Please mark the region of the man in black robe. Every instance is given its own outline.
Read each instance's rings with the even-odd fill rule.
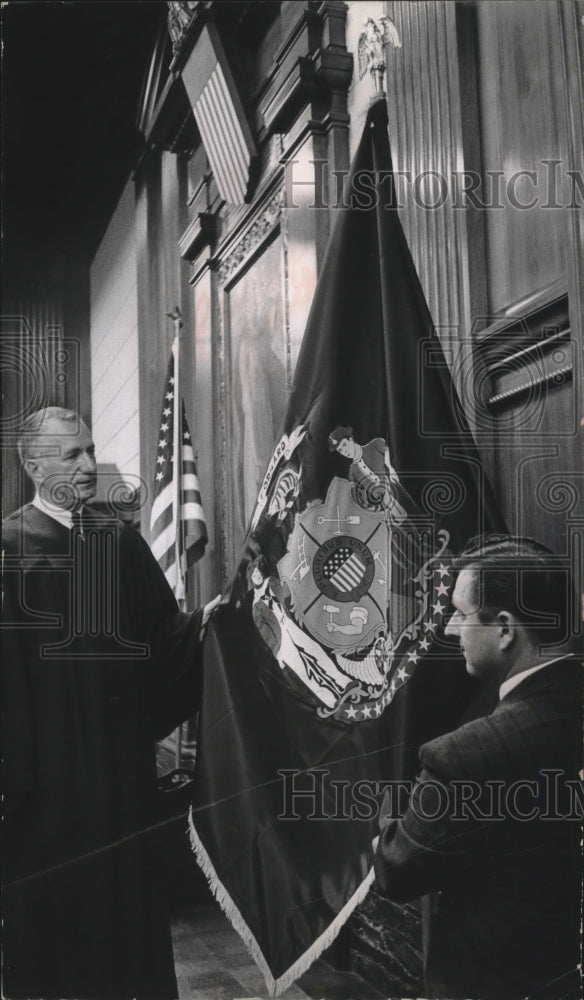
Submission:
[[[3,527],[4,573],[2,702],[3,788],[3,993],[7,997],[164,998],[177,996],[169,921],[160,890],[155,823],[157,781],[154,743],[196,710],[201,664],[201,635],[213,605],[193,614],[180,613],[173,594],[149,548],[137,532],[84,506],[96,492],[96,465],[90,432],[74,412],[50,407],[27,419],[19,445],[24,467],[36,486],[35,500],[8,518]]]
[[[573,1000],[580,995],[579,959],[582,888],[581,815],[577,782],[582,758],[582,664],[569,650],[567,606],[576,602],[569,595],[568,575],[547,549],[530,540],[496,536],[470,548],[462,557],[452,599],[455,610],[446,631],[459,637],[470,675],[499,684],[499,701],[494,711],[422,746],[420,753],[421,771],[404,818],[388,820],[385,802],[375,867],[380,888],[398,902],[433,892],[425,984],[428,996],[485,1000]]]

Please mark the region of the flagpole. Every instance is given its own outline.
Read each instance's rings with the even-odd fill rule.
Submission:
[[[181,506],[181,468],[182,464],[181,405],[180,380],[180,348],[182,321],[180,310],[176,306],[174,312],[166,314],[173,320],[174,338],[172,349],[174,360],[174,387],[173,432],[173,522],[175,529],[175,562],[176,568],[175,595],[182,611],[185,594],[184,576],[182,562],[182,540],[181,535],[182,529]]]
[[[364,21],[364,30],[359,39],[358,46],[361,78],[369,71],[372,84],[373,95],[370,99],[370,107],[380,101],[386,101],[386,94],[384,90],[384,78],[386,74],[387,47],[401,48],[401,41],[396,27],[391,18],[384,16],[378,21],[369,17]],[[387,522],[388,530],[386,540],[387,574],[387,592],[391,594],[393,569],[392,550],[392,529],[390,507],[387,512]],[[385,321],[388,313],[386,304],[388,292],[384,282],[383,262],[380,256],[379,264],[383,322],[384,330],[387,325]],[[391,491],[390,468],[383,471],[388,478],[387,487]],[[385,360],[387,373],[387,345],[384,340]],[[378,214],[379,248],[382,245]]]
[[[182,546],[181,541],[182,522],[180,501],[182,454],[181,427],[180,363],[180,344],[182,324],[182,319],[180,311],[177,305],[173,313],[166,313],[173,320],[174,336],[172,350],[174,361],[173,445],[173,522],[175,529],[175,556],[176,576],[174,589],[179,608],[183,611],[184,597],[184,580],[181,559]],[[181,764],[182,750],[182,723],[176,729],[175,767],[179,768]]]

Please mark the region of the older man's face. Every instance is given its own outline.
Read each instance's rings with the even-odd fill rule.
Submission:
[[[95,447],[89,430],[81,420],[77,423],[53,417],[47,419],[42,432],[32,447],[32,452],[25,465],[43,499],[59,507],[73,509],[92,498],[96,494],[97,470],[95,458]]]

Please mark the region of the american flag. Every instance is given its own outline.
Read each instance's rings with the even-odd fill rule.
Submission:
[[[364,564],[355,553],[350,554],[347,559],[345,551],[339,557],[338,568],[330,577],[331,581],[340,592],[348,592],[354,589],[360,582],[364,575],[366,568]]]
[[[203,555],[207,541],[206,523],[200,494],[194,453],[183,400],[178,407],[178,356],[179,344],[177,336],[173,344],[164,389],[154,480],[154,497],[150,522],[152,550],[177,598],[184,598],[186,569]],[[175,461],[178,454],[181,461]]]
[[[348,592],[352,590],[359,584],[367,568],[358,555],[347,546],[342,546],[335,550],[327,560],[324,567],[324,576],[341,592]]]

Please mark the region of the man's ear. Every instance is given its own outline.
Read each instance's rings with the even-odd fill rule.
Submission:
[[[501,611],[497,615],[496,622],[498,629],[499,645],[502,650],[509,649],[515,641],[517,628],[517,623],[513,615],[507,611]]]
[[[28,476],[36,483],[40,481],[43,477],[44,470],[42,460],[42,458],[27,458],[23,464],[23,467]]]

